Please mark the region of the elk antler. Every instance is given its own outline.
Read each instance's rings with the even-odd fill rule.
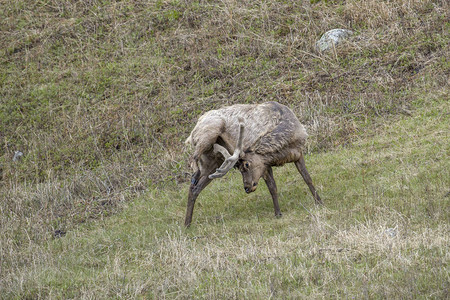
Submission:
[[[230,169],[232,169],[238,160],[241,152],[242,152],[242,144],[244,132],[244,124],[242,118],[239,118],[239,132],[238,141],[235,149],[233,155],[230,155],[226,148],[218,144],[214,144],[214,154],[219,152],[225,157],[225,161],[222,164],[216,171],[216,172],[208,176],[211,179],[219,178],[224,176]]]

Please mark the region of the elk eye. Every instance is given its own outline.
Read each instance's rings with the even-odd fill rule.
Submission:
[[[249,168],[249,163],[247,161],[245,164],[246,169],[247,168]]]

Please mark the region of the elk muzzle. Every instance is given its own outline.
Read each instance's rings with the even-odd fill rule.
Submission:
[[[244,185],[244,189],[247,194],[248,194],[255,191],[257,188],[257,184],[259,183],[253,182],[252,181],[251,185]]]

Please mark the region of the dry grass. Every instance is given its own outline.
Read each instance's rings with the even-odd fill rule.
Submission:
[[[449,57],[448,2],[435,0],[361,1],[191,1],[19,1],[0,2],[0,225],[1,289],[16,297],[128,297],[139,295],[170,298],[194,296],[213,297],[341,297],[345,295],[390,297],[414,291],[437,291],[437,295],[422,293],[423,297],[448,297],[448,280],[438,287],[432,282],[446,273],[437,265],[449,257],[442,251],[448,228],[439,222],[448,218],[447,198],[429,202],[424,195],[437,195],[448,187],[444,169],[446,128],[432,131],[430,136],[415,131],[422,126],[417,113],[441,118],[448,106],[443,105],[431,112],[423,108],[448,98]],[[157,200],[155,189],[178,189],[189,177],[183,142],[200,112],[227,104],[260,102],[275,100],[290,106],[311,133],[307,151],[330,161],[315,160],[321,190],[343,205],[351,218],[354,204],[360,224],[334,222],[335,210],[314,211],[299,227],[291,226],[299,220],[288,216],[277,227],[279,237],[271,232],[272,222],[259,226],[257,220],[250,220],[254,230],[243,222],[202,238],[178,231],[178,221],[183,218],[184,195],[174,192],[167,195],[182,204],[171,207],[169,199]],[[106,222],[144,192],[156,205],[142,208],[151,215],[160,206],[173,208],[152,217],[158,226],[131,219],[150,231],[133,232],[156,247],[155,254],[134,240],[135,249],[100,249],[99,262],[96,254],[82,255],[98,241],[89,235],[81,251],[77,251],[78,226]],[[339,182],[350,168],[371,168],[379,162],[388,163],[403,152],[411,155],[403,176],[392,170],[376,179],[386,184],[364,187],[372,174],[361,171],[351,185],[357,192],[343,195],[326,188],[328,183]],[[314,44],[325,31],[335,27],[353,29],[358,35],[329,53],[317,53]],[[360,147],[368,150],[391,147],[392,140],[361,144],[380,132],[390,135],[402,134],[396,152],[381,151],[368,160],[364,153],[357,159],[345,147]],[[218,202],[208,216],[199,215],[198,225],[206,222],[205,232],[221,225],[227,214],[244,220],[250,211],[236,215]],[[416,161],[441,172],[416,179]],[[389,127],[401,118],[414,118],[410,128]],[[281,173],[288,187],[294,190],[293,172]],[[348,163],[329,175],[334,158]],[[374,219],[360,219],[363,209],[373,209]],[[426,215],[436,218],[437,224],[415,220]],[[17,149],[25,154],[20,162],[11,161]],[[394,227],[398,234],[388,239],[383,232]],[[415,256],[431,254],[439,258],[427,257],[416,263]],[[182,268],[184,258],[197,272]],[[423,196],[419,199],[404,196],[413,191]],[[59,258],[74,256],[67,266]],[[227,189],[232,194],[239,184],[232,183]],[[370,195],[375,207],[359,195]],[[330,244],[314,239],[313,235],[330,240]],[[148,270],[152,262],[160,265],[158,270]],[[422,157],[415,155],[415,148],[424,149]],[[68,280],[75,273],[76,288]],[[397,275],[404,285],[394,286]],[[386,270],[386,277],[377,274],[377,270]],[[92,279],[93,274],[101,274],[99,281]],[[390,205],[380,205],[387,196]],[[339,150],[342,156],[326,153]],[[428,232],[430,240],[421,240]],[[188,253],[176,252],[187,247]],[[217,193],[225,189],[217,185]]]
[[[0,286],[6,298],[170,298],[350,298],[447,298],[449,289],[448,266],[450,241],[448,188],[449,184],[448,137],[445,132],[448,122],[448,102],[439,94],[416,110],[415,117],[406,116],[365,133],[353,146],[308,156],[307,161],[322,196],[326,202],[326,207],[315,207],[307,189],[294,168],[279,168],[274,171],[278,181],[283,218],[274,218],[269,193],[262,185],[255,194],[244,195],[238,174],[230,174],[226,180],[218,180],[202,193],[197,204],[194,222],[189,231],[182,228],[186,193],[176,185],[155,189],[124,205],[124,211],[108,218],[94,220],[67,232],[64,237],[46,241],[22,238],[18,240],[4,239],[2,267],[6,269]]]

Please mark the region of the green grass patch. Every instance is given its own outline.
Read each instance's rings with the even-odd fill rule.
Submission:
[[[235,171],[208,186],[198,199],[191,228],[183,229],[187,185],[156,188],[128,204],[124,211],[107,219],[92,222],[44,244],[29,243],[30,251],[36,251],[32,265],[26,264],[4,278],[3,295],[14,297],[84,298],[89,297],[162,298],[268,298],[272,297],[293,298],[314,297],[399,298],[404,297],[445,298],[448,290],[448,266],[447,249],[449,245],[448,225],[449,211],[449,152],[447,101],[440,98],[416,108],[413,117],[403,117],[394,122],[386,122],[379,130],[368,132],[352,146],[325,153],[306,156],[307,164],[325,203],[324,207],[315,206],[307,188],[293,166],[276,168],[275,175],[279,189],[283,218],[275,219],[268,189],[262,185],[253,195],[243,193],[240,176]]]
[[[448,298],[448,152],[448,84],[449,64],[448,5],[443,1],[424,0],[398,1],[199,1],[28,1],[0,1],[0,298],[378,298]],[[284,218],[274,220],[272,202],[263,183],[254,194],[246,195],[237,171],[215,182],[199,196],[191,229],[182,229],[190,173],[187,150],[183,143],[202,112],[235,103],[258,103],[275,100],[290,107],[308,130],[307,165],[327,206],[317,208],[294,166],[288,166],[275,170]],[[350,28],[356,35],[332,51],[319,54],[314,43],[331,28]],[[15,150],[24,154],[21,160],[13,161]]]

